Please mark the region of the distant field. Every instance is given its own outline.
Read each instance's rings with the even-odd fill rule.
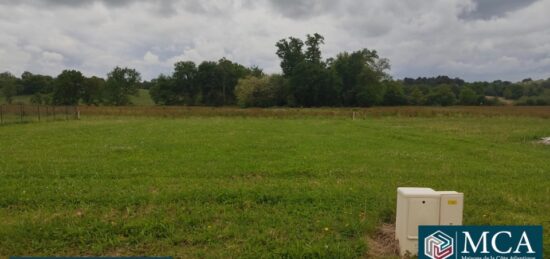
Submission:
[[[29,95],[21,95],[19,96],[14,96],[12,102],[13,104],[18,103],[30,104],[30,98],[33,96]],[[7,104],[6,100],[5,100],[4,96],[0,95],[0,104]]]
[[[545,253],[550,254],[550,147],[534,143],[539,137],[550,136],[550,120],[537,117],[465,116],[461,113],[423,117],[389,116],[367,116],[352,120],[347,109],[342,116],[270,118],[235,117],[202,117],[162,118],[134,116],[98,117],[84,116],[82,120],[6,125],[0,127],[0,257],[12,255],[171,255],[181,258],[208,257],[320,257],[343,258],[364,257],[370,248],[366,239],[381,223],[393,221],[396,191],[397,186],[424,186],[442,190],[457,190],[465,193],[464,224],[517,225],[532,224],[544,226]]]
[[[131,96],[130,98],[133,104],[139,106],[149,106],[154,105],[154,103],[150,97],[149,92],[148,90],[144,89],[139,89],[139,93],[138,96]],[[32,95],[22,95],[18,96],[15,96],[12,102],[13,104],[17,103],[30,104],[30,102]],[[0,96],[0,104],[6,104],[5,98],[2,96]]]
[[[149,90],[143,89],[139,89],[139,91],[138,96],[131,96],[131,101],[134,105],[141,106],[150,106],[155,105],[149,94]]]

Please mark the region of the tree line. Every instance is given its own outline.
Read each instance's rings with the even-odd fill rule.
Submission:
[[[133,69],[127,68],[115,67],[112,71],[108,73],[106,80],[95,76],[89,77],[85,77],[80,71],[72,70],[64,70],[55,78],[45,75],[33,74],[29,72],[24,72],[19,78],[8,72],[0,73],[0,89],[7,103],[12,103],[13,99],[16,95],[32,95],[30,101],[34,104],[69,105],[76,105],[80,103],[88,105],[97,105],[101,104],[118,106],[130,104],[130,95],[137,95],[141,80],[140,73]]]
[[[248,77],[254,77],[259,78],[264,76],[263,71],[257,67],[252,67],[248,68],[244,66],[224,58],[216,62],[205,61],[197,66],[194,62],[188,61],[177,62],[174,66],[174,72],[170,75],[166,75],[162,74],[148,83],[151,97],[156,104],[163,105],[198,105],[215,106],[232,105],[237,102],[234,92],[239,80]]]
[[[99,77],[85,77],[81,72],[74,70],[64,70],[56,77],[34,74],[25,71],[19,78],[8,72],[0,73],[0,91],[8,103],[17,95],[31,95],[31,102],[39,104],[73,105],[81,103],[88,105],[131,105],[131,96],[137,95],[139,88],[149,89],[150,96],[157,105],[192,105],[213,106],[236,105],[244,107],[267,107],[278,106],[301,107],[358,107],[406,105],[435,105],[439,106],[460,105],[498,105],[504,100],[512,100],[521,105],[550,105],[550,79],[537,81],[526,78],[520,82],[513,82],[497,80],[492,82],[466,82],[459,78],[451,78],[447,76],[410,78],[395,80],[389,75],[390,63],[388,59],[380,57],[376,50],[364,49],[351,52],[342,52],[325,60],[322,56],[321,47],[324,43],[324,37],[318,34],[306,35],[305,40],[293,37],[282,39],[275,44],[276,54],[280,58],[281,74],[266,74],[258,66],[247,67],[225,58],[215,61],[205,61],[197,65],[191,61],[177,61],[171,74],[162,74],[149,81],[142,81],[140,74],[135,69],[116,67],[104,79]]]

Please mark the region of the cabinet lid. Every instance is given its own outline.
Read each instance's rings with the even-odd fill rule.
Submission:
[[[430,188],[407,187],[399,187],[397,190],[399,194],[408,197],[436,197],[440,196],[440,194],[432,189]]]

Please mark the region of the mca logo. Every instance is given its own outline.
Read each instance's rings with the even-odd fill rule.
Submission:
[[[453,255],[454,250],[453,247],[454,242],[453,238],[440,231],[437,231],[424,239],[424,252],[427,257],[433,259],[445,259]]]

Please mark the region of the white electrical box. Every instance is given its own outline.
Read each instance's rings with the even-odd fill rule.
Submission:
[[[452,191],[435,191],[430,188],[421,188],[399,187],[397,191],[396,231],[395,237],[398,241],[401,255],[405,255],[408,251],[412,255],[418,254],[418,226],[423,225],[462,225],[463,201],[463,194]]]

